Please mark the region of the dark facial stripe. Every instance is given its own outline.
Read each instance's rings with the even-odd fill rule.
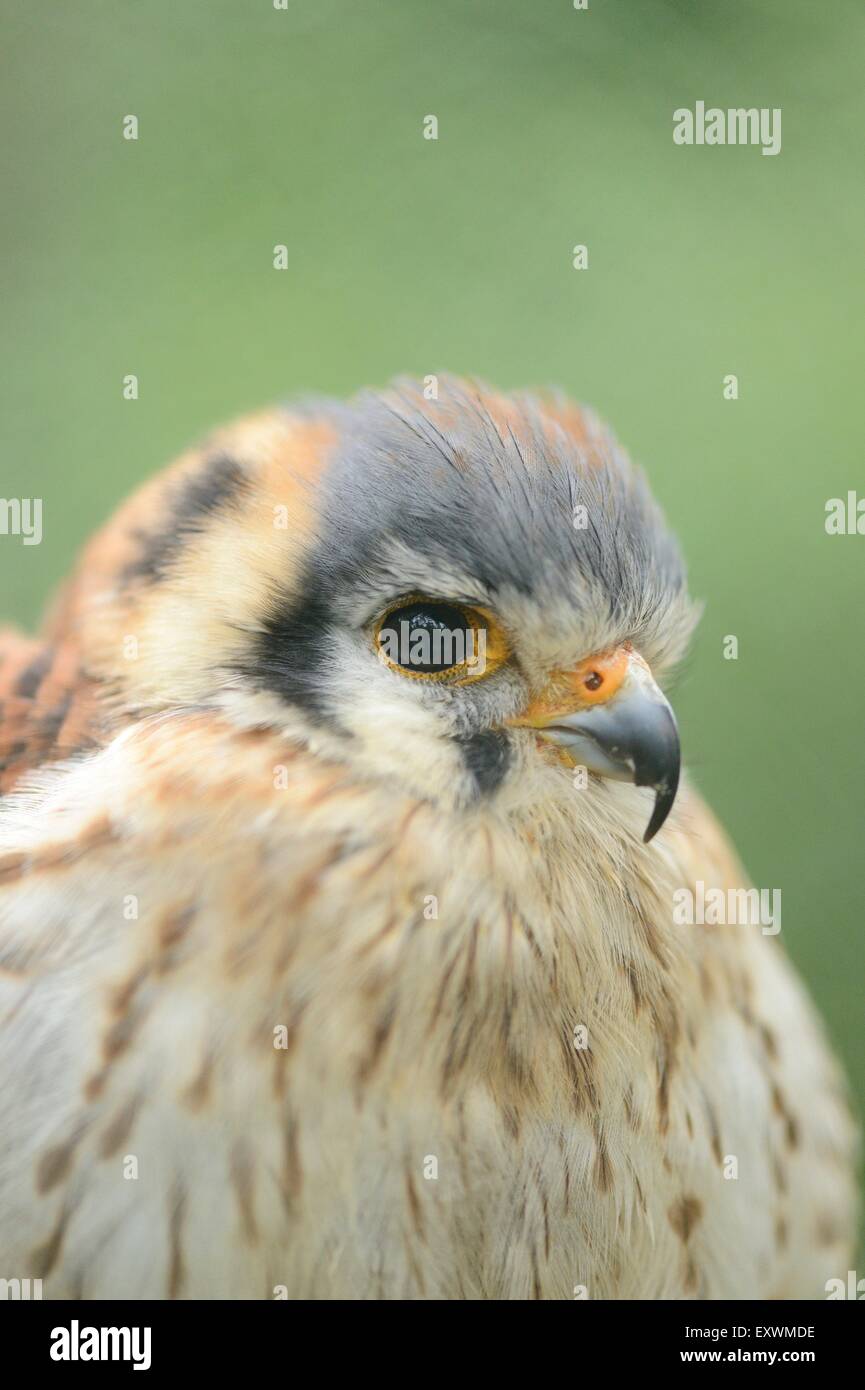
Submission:
[[[335,620],[322,583],[309,575],[299,599],[275,610],[266,622],[242,668],[244,674],[258,686],[272,691],[319,722],[336,724],[328,714],[323,694],[328,672],[327,630]]]
[[[461,749],[466,766],[474,777],[479,795],[490,795],[498,788],[505,776],[511,760],[511,749],[507,735],[500,731],[488,730],[456,741]]]
[[[50,668],[53,657],[53,653],[49,648],[38,654],[19,675],[14,686],[14,695],[24,699],[31,699],[35,697],[42,683]]]
[[[169,499],[160,525],[140,535],[141,553],[124,570],[121,577],[122,582],[138,580],[147,583],[157,582],[165,573],[192,535],[200,531],[206,518],[238,496],[246,486],[246,477],[239,465],[229,457],[219,455],[206,464],[200,471],[185,481]]]

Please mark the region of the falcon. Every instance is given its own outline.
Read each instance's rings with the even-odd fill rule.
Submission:
[[[679,732],[665,690],[697,620],[679,551],[641,475],[596,417],[557,395],[508,394],[443,376],[434,400],[427,382],[261,413],[216,433],[128,501],[86,550],[36,641],[7,630],[0,640],[0,1277],[42,1279],[44,1298],[413,1299],[747,1299],[817,1297],[847,1270],[855,1221],[854,1138],[843,1081],[812,1006],[773,933],[754,923],[682,924],[673,907],[684,889],[745,890],[749,883],[725,837],[680,769]]]

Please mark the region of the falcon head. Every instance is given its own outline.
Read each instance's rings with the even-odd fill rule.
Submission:
[[[78,630],[86,675],[100,684],[115,715],[133,716],[191,707],[217,709],[243,725],[272,727],[349,771],[447,806],[512,805],[559,794],[575,784],[574,768],[585,769],[586,796],[571,798],[574,816],[590,816],[611,780],[637,785],[616,793],[645,801],[646,840],[657,832],[673,805],[679,775],[679,744],[674,715],[658,684],[682,655],[695,622],[679,551],[640,473],[594,416],[556,396],[511,395],[442,376],[433,400],[419,383],[403,382],[344,404],[319,402],[253,417],[218,433],[137,495],[92,544],[55,621]]]

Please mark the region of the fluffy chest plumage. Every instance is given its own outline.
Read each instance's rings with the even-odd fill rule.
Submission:
[[[595,809],[592,841],[580,837],[567,801],[522,817],[458,819],[349,781],[337,770],[282,753],[263,735],[219,734],[193,723],[161,775],[158,730],[120,740],[17,813],[3,870],[4,1057],[0,1241],[21,1276],[43,1277],[47,1295],[286,1297],[749,1297],[814,1288],[840,1262],[852,1198],[845,1172],[851,1136],[832,1063],[800,991],[771,943],[742,929],[673,928],[672,894],[699,862],[706,877],[714,865],[708,833],[694,836],[695,802],[652,848],[641,847],[642,808],[631,788],[616,789]]]

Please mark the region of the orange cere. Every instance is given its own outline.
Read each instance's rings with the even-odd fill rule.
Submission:
[[[553,672],[546,687],[519,716],[508,722],[516,725],[543,728],[564,714],[604,703],[613,697],[623,683],[633,656],[630,643],[626,643],[612,651],[587,658],[571,670]]]

